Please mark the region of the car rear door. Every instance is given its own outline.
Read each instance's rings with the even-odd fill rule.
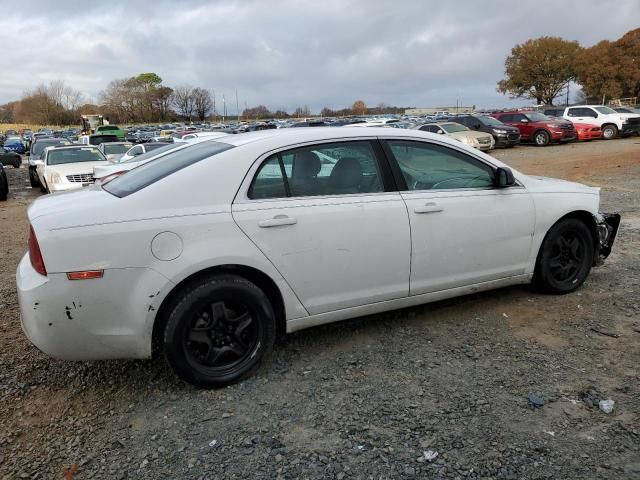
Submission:
[[[428,141],[389,139],[384,142],[385,150],[389,156],[409,212],[412,243],[410,294],[415,295],[522,275],[528,266],[535,216],[533,201],[525,188],[519,185],[502,189],[494,188],[494,168],[477,157],[457,149]]]
[[[389,168],[376,140],[317,143],[283,150],[260,159],[251,169],[232,206],[233,217],[243,231],[277,268],[310,314],[316,314],[405,297],[409,291],[411,243],[407,210],[402,198],[395,188]]]
[[[586,123],[590,124],[599,123],[595,121],[598,117],[598,113],[594,110],[590,108],[586,107],[568,107],[566,114],[566,119],[572,122],[579,123]]]

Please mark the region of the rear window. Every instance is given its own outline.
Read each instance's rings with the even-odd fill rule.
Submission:
[[[104,185],[103,189],[111,194],[121,198],[136,192],[182,169],[212,156],[233,148],[233,146],[225,143],[215,142],[206,142],[189,146],[169,153],[158,159],[135,168],[126,174],[118,177]]]
[[[66,140],[61,139],[59,140],[51,140],[39,141],[33,144],[31,150],[31,154],[35,156],[39,156],[43,152],[46,147],[57,146],[69,145],[72,143]]]
[[[103,161],[106,159],[97,148],[86,147],[86,148],[61,149],[57,150],[57,149],[49,151],[47,157],[47,165],[57,165],[70,163]]]
[[[119,144],[117,145],[105,145],[104,148],[104,152],[106,155],[115,154],[124,154],[128,149],[132,147],[132,145],[130,144]]]

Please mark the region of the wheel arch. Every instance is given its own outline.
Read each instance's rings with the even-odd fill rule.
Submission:
[[[535,268],[534,272],[537,272],[542,248],[551,230],[559,223],[567,219],[576,219],[582,221],[586,225],[590,232],[592,237],[596,254],[599,243],[599,239],[596,221],[592,213],[585,210],[575,210],[565,214],[559,218],[552,224],[548,228],[541,243],[540,243],[536,257]]]
[[[535,144],[535,138],[538,133],[543,132],[548,136],[548,141],[547,145],[552,142],[552,135],[550,131],[546,128],[544,127],[540,127],[536,129],[535,129],[530,137],[531,141],[532,139]]]
[[[268,275],[256,268],[238,264],[224,264],[203,269],[188,276],[173,287],[163,300],[158,310],[153,323],[151,352],[153,357],[158,356],[161,352],[164,331],[170,312],[180,297],[182,292],[203,279],[218,274],[232,274],[240,276],[252,282],[266,294],[272,305],[276,318],[276,335],[281,336],[286,333],[286,314],[283,296],[275,281]]]

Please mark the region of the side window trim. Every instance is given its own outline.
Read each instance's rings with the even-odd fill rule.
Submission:
[[[244,178],[251,179],[245,187],[241,186],[233,203],[238,203],[238,196],[242,195],[242,202],[256,202],[275,201],[322,197],[334,197],[359,194],[328,194],[309,196],[295,196],[291,194],[289,181],[281,154],[297,149],[336,143],[369,143],[381,177],[382,187],[381,192],[370,192],[365,195],[374,195],[392,192],[398,192],[397,183],[389,160],[378,138],[352,138],[342,139],[338,138],[317,142],[306,142],[302,144],[291,145],[273,150],[258,157],[247,172]],[[275,156],[278,160],[280,171],[283,176],[286,193],[286,197],[262,198],[251,198],[250,194],[256,179],[263,165]]]
[[[425,141],[421,139],[407,137],[403,138],[379,138],[380,143],[391,168],[399,192],[406,193],[443,191],[439,189],[429,190],[410,190],[403,175],[399,165],[389,146],[388,141],[405,141],[428,145],[434,145],[451,149],[464,155],[486,168],[489,168],[494,176],[496,171],[497,167],[487,162],[482,159],[448,145],[444,145],[434,142]],[[485,190],[492,190],[496,187],[489,189],[483,187],[481,188],[473,187],[475,188],[442,189],[446,191],[452,191],[461,190],[465,191],[474,189]]]

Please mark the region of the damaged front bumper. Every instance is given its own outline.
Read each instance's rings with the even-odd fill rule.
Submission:
[[[593,217],[595,218],[598,240],[598,244],[596,247],[596,254],[594,257],[594,266],[598,266],[603,264],[604,260],[608,257],[611,252],[612,246],[616,237],[621,219],[620,213],[599,213]]]

